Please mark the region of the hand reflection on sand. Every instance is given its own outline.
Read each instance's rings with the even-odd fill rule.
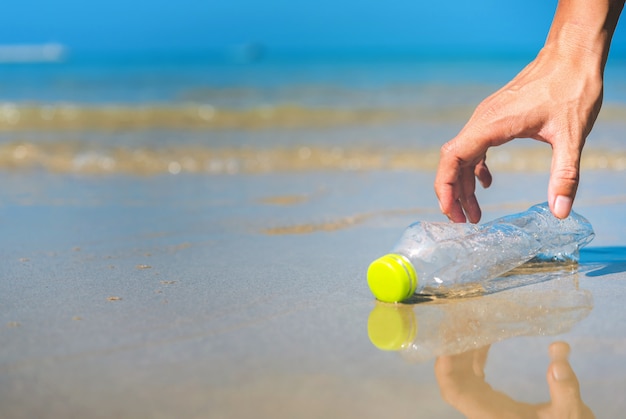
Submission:
[[[541,418],[594,418],[593,412],[582,402],[578,380],[568,361],[569,345],[564,342],[555,342],[549,346],[550,363],[546,377],[550,394],[550,402],[538,404],[529,404],[516,401],[507,395],[492,388],[485,379],[484,368],[486,363],[489,346],[456,355],[438,357],[435,363],[435,373],[443,399],[468,418],[536,417]]]
[[[550,281],[482,297],[472,298],[434,300],[410,305],[377,303],[368,318],[368,334],[373,345],[382,350],[399,352],[406,361],[413,363],[435,359],[435,374],[444,400],[470,418],[532,417],[547,418],[582,418],[594,416],[581,400],[577,378],[568,362],[569,346],[562,342],[553,343],[549,348],[550,362],[546,379],[550,390],[550,402],[536,405],[522,403],[492,388],[485,380],[484,368],[490,346],[497,342],[519,336],[556,336],[567,332],[590,313],[593,307],[593,299],[590,291],[579,289],[576,274],[569,273]]]

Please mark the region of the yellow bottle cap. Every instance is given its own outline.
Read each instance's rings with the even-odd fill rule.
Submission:
[[[415,292],[417,285],[417,276],[413,267],[407,258],[398,254],[388,254],[371,263],[368,269],[367,276],[367,280],[371,291],[378,300],[386,302],[398,302],[404,300],[409,297]]]
[[[411,306],[403,305],[390,305],[382,303],[378,303],[371,312],[368,321],[368,335],[372,344],[381,350],[390,351],[394,351],[401,350],[414,341],[417,335],[418,325],[416,316]]]

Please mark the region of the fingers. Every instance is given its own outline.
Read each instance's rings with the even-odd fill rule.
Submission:
[[[561,141],[553,145],[552,165],[548,190],[548,200],[551,211],[558,218],[566,218],[571,211],[579,182],[579,170],[581,149],[572,147],[571,142]]]
[[[468,220],[473,223],[479,222],[481,217],[481,210],[475,194],[476,177],[485,188],[491,184],[491,175],[484,161],[484,157],[486,149],[478,148],[473,143],[470,147],[463,145],[471,140],[459,136],[444,145],[441,150],[439,164],[435,184],[435,191],[438,197],[441,211],[453,222],[464,222]]]
[[[492,181],[492,176],[487,166],[486,162],[486,158],[480,161],[476,166],[474,170],[474,174],[481,184],[483,188],[487,188],[491,185]]]
[[[481,210],[475,194],[476,180],[473,167],[467,167],[462,170],[461,187],[461,195],[459,201],[470,223],[479,223],[481,216]]]
[[[456,156],[455,149],[452,140],[442,146],[440,154],[440,159],[434,185],[436,194],[439,201],[440,210],[453,222],[465,222],[466,218],[460,203],[461,189],[459,181],[461,177],[462,163]]]

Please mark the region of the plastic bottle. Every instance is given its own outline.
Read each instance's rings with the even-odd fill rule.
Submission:
[[[523,212],[503,217],[481,225],[434,222],[417,222],[409,226],[390,253],[376,260],[369,266],[367,274],[368,285],[377,299],[386,302],[400,302],[417,293],[441,295],[453,295],[494,292],[524,284],[517,276],[514,283],[500,276],[532,259],[539,261],[577,262],[580,248],[592,240],[594,233],[590,223],[583,217],[572,211],[568,218],[561,220],[551,215],[547,202],[534,206]]]

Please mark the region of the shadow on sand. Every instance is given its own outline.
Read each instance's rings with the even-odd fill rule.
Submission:
[[[626,246],[614,246],[612,247],[594,247],[581,249],[580,256],[580,265],[587,266],[591,269],[585,273],[590,277],[597,277],[605,275],[626,272]]]

